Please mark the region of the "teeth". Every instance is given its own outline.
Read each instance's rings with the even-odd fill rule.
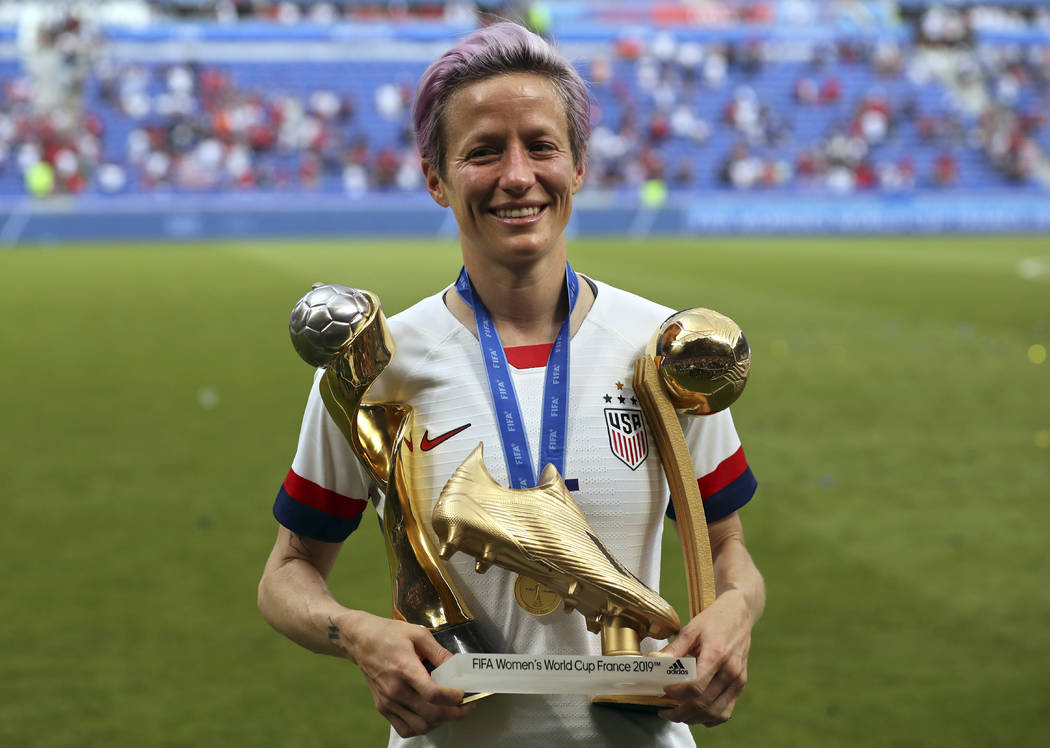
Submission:
[[[497,209],[495,212],[498,217],[503,218],[512,218],[527,217],[537,215],[540,211],[540,207],[530,207],[528,208],[504,209]]]

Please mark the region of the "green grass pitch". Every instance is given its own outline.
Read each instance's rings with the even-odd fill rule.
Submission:
[[[742,515],[750,547],[768,582],[769,603],[754,637],[748,687],[730,724],[697,734],[704,746],[1028,746],[1050,744],[1047,710],[1050,603],[1043,550],[1050,521],[1050,244],[1045,237],[575,240],[569,250],[576,269],[676,307],[709,306],[737,319],[753,344],[753,376],[733,413],[761,488]],[[270,504],[290,462],[310,374],[291,349],[285,326],[292,303],[317,279],[377,290],[390,314],[455,278],[457,247],[448,241],[301,241],[21,249],[0,252],[0,381],[3,593],[0,597],[0,746],[385,746],[386,730],[355,667],[299,649],[268,628],[254,608],[257,579],[275,533]],[[379,612],[389,610],[385,559],[371,510],[336,567],[331,584],[339,598]],[[670,532],[663,594],[686,611],[680,561]]]

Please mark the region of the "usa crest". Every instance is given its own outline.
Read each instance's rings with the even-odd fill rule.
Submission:
[[[644,462],[648,454],[648,450],[641,410],[621,408],[604,408],[606,425],[611,449],[614,455],[633,471]]]

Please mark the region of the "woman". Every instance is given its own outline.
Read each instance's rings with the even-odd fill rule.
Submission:
[[[459,228],[464,268],[457,283],[389,320],[398,353],[370,391],[369,399],[411,403],[423,432],[421,494],[435,500],[446,480],[480,441],[485,445],[486,465],[498,482],[517,488],[535,484],[539,466],[555,463],[596,532],[620,561],[649,586],[658,589],[661,524],[668,500],[659,460],[641,443],[630,455],[611,449],[608,417],[641,417],[630,388],[632,364],[670,310],[576,273],[567,264],[565,234],[574,195],[583,183],[589,118],[587,89],[571,66],[543,40],[514,24],[502,23],[476,32],[431,65],[418,86],[414,118],[427,188],[437,203],[452,210]],[[342,606],[324,585],[343,540],[356,526],[367,496],[382,501],[323,408],[315,379],[294,464],[274,507],[282,527],[260,583],[260,610],[274,626],[307,648],[349,658],[363,670],[378,710],[392,724],[391,745],[694,745],[686,724],[712,725],[727,720],[745,683],[750,632],[764,605],[764,585],[744,546],[737,509],[750,499],[755,485],[728,412],[690,421],[686,433],[702,485],[716,488],[705,497],[719,596],[715,603],[687,624],[662,654],[698,657],[698,680],[667,689],[682,705],[656,715],[592,708],[582,697],[500,695],[463,707],[461,691],[436,686],[423,663],[441,664],[449,655],[424,628]],[[514,575],[497,567],[480,576],[464,553],[449,560],[450,573],[485,632],[516,653],[600,653],[598,637],[588,632],[580,615],[531,615],[514,604]],[[488,362],[505,359],[516,402],[503,416]],[[551,394],[564,381],[569,407],[549,408]],[[650,652],[664,643],[645,640],[643,648]],[[343,518],[325,514],[336,503]]]

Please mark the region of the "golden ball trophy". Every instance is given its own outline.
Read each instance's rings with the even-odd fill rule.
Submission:
[[[437,683],[462,689],[477,698],[488,692],[588,694],[597,704],[636,709],[661,709],[676,704],[663,695],[664,686],[695,677],[695,659],[642,657],[639,640],[646,637],[661,639],[676,634],[682,625],[673,607],[625,568],[594,532],[553,466],[546,466],[535,488],[509,489],[497,483],[486,469],[480,444],[452,474],[434,505],[414,488],[412,453],[400,450],[404,435],[411,438],[413,411],[409,404],[365,402],[367,390],[391,360],[395,347],[375,294],[332,285],[317,286],[294,307],[290,322],[293,343],[305,361],[325,368],[320,387],[323,403],[358,458],[385,492],[383,527],[390,562],[394,616],[427,627],[454,656],[432,672]],[[743,390],[751,366],[747,339],[732,320],[707,309],[691,309],[672,316],[659,328],[635,366],[634,389],[659,452],[676,516],[686,569],[691,615],[696,615],[715,599],[711,553],[700,493],[678,414],[708,415],[727,408]],[[601,656],[544,656],[498,653],[486,642],[442,564],[460,550],[474,557],[479,574],[496,564],[519,574],[538,603],[543,595],[584,616],[588,630],[601,635]]]

